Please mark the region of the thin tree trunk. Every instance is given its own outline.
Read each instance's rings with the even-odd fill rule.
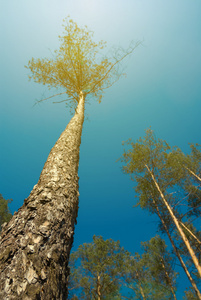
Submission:
[[[171,290],[174,300],[177,300],[175,292],[173,287],[172,282],[167,271],[163,257],[161,257],[162,266],[165,272],[165,275],[166,277]]]
[[[141,282],[136,282],[138,288],[139,288],[141,296],[142,296],[143,300],[147,300],[146,299],[144,292],[144,291],[141,284],[139,283]],[[136,289],[132,286],[129,286],[127,283],[126,287],[132,290],[136,293]],[[126,297],[126,296],[123,296],[124,298],[129,299],[131,299]]]
[[[161,221],[166,232],[171,243],[175,253],[177,256],[184,270],[196,293],[199,299],[201,300],[201,294],[197,287],[196,283],[195,282],[191,276],[191,275],[188,270],[177,248],[171,236],[166,224],[161,215],[153,196],[153,202],[155,206],[157,213]]]
[[[193,176],[194,174],[194,178],[195,176],[201,183],[201,178],[197,175],[191,170],[187,167],[184,168],[187,169]]]
[[[165,198],[156,180],[153,174],[147,165],[145,165],[153,180],[155,185],[158,190],[163,201],[169,212],[171,217],[177,228],[184,242],[191,257],[195,266],[197,269],[200,276],[201,278],[201,265],[200,265],[198,260],[194,252],[194,251],[191,246],[182,229],[179,223],[179,222],[175,216],[171,208]]]
[[[97,290],[98,300],[101,300],[101,287],[100,276],[98,273],[97,278]]]
[[[186,226],[185,225],[184,223],[180,221],[181,224],[191,235],[200,245],[201,243],[201,241],[194,235],[190,229]]]
[[[138,280],[137,285],[139,286],[140,292],[142,296],[143,300],[146,300],[145,294],[142,286],[140,282],[140,276],[137,269],[136,270],[137,278]]]
[[[142,296],[143,300],[146,300],[146,298],[142,287],[140,283],[139,284],[140,292]]]
[[[14,215],[10,222],[3,227],[0,239],[0,299],[8,300],[12,299],[27,300],[33,300],[37,299],[48,300],[59,299],[66,300],[67,294],[67,280],[69,273],[68,262],[69,256],[73,241],[74,227],[77,218],[79,194],[78,185],[79,147],[80,147],[82,130],[84,118],[84,96],[80,92],[80,99],[74,116],[52,149],[44,166],[38,182],[34,187],[28,198],[24,202],[23,206]]]

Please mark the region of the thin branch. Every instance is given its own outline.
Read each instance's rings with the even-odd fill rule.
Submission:
[[[176,202],[172,207],[174,208],[184,201],[185,200],[187,200],[185,199],[189,197],[191,193],[188,193],[187,196],[186,196],[181,199],[180,199],[177,201]]]
[[[114,66],[120,62],[134,51],[141,43],[142,42],[137,42],[135,46],[128,52],[122,57],[120,58],[122,59],[116,60],[116,61],[110,68],[102,78],[97,82],[96,82],[92,88],[91,90],[90,88],[90,92],[93,91],[98,84],[103,81],[110,72],[114,67]]]
[[[49,99],[63,94],[67,94],[67,92],[62,92],[64,93],[59,93],[52,96],[48,97],[44,99],[38,100],[34,105],[34,106],[39,103]]]
[[[77,85],[76,81],[69,75],[69,71],[68,73],[65,68],[64,69],[62,62],[59,67],[61,69],[62,69],[65,75],[68,79],[70,83],[71,84],[67,84],[67,86],[72,86],[73,84],[73,86]],[[63,85],[62,81],[58,78],[58,79],[61,83],[61,85]],[[72,65],[72,61],[70,56],[71,63]]]
[[[182,215],[182,219],[183,218],[187,215],[190,213],[188,212],[192,212],[191,211],[200,207],[201,207],[201,205],[196,205],[198,206],[193,207],[186,212],[186,213]],[[194,220],[198,218],[197,216]]]
[[[76,85],[79,90],[79,79],[77,78],[79,78],[76,72],[73,61],[72,60],[71,53],[68,47],[68,53],[72,67],[74,71],[75,76],[77,81],[76,84]]]
[[[70,99],[66,99],[64,100],[51,102],[54,104],[66,102],[66,101]]]

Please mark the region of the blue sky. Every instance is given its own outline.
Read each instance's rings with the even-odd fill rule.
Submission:
[[[122,141],[130,138],[137,139],[144,134],[144,130],[151,126],[157,136],[187,152],[189,143],[201,143],[200,125],[201,95],[201,20],[200,16],[201,6],[200,0],[87,0],[7,0],[0,3],[1,36],[0,61],[0,83],[1,87],[0,118],[0,137],[1,141],[0,160],[0,192],[5,199],[14,198],[10,206],[12,213],[20,207],[36,183],[50,150],[66,126],[71,117],[64,104],[56,105],[48,102],[32,107],[36,100],[48,94],[46,87],[28,81],[28,71],[24,67],[30,58],[41,58],[50,56],[52,51],[59,47],[58,35],[62,33],[62,20],[68,15],[81,26],[86,25],[95,32],[95,39],[107,41],[110,48],[114,45],[127,47],[131,41],[143,40],[143,45],[138,47],[131,57],[124,62],[127,78],[123,78],[106,92],[101,104],[91,101],[86,110],[87,118],[84,124],[81,147],[79,172],[80,180],[80,207],[74,242],[75,250],[82,242],[91,242],[94,234],[120,241],[122,246],[133,252],[140,251],[140,241],[146,241],[155,235],[156,219],[145,212],[133,207],[135,203],[133,185],[128,176],[122,174],[119,163],[115,162],[123,153]]]

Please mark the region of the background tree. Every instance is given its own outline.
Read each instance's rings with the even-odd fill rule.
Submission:
[[[146,267],[142,261],[141,256],[137,253],[136,252],[134,256],[129,253],[128,254],[125,260],[125,262],[124,269],[122,270],[123,284],[132,291],[130,294],[130,298],[133,299],[140,299],[144,300],[148,299],[148,295],[150,294],[151,288],[148,280]]]
[[[111,239],[105,240],[101,237],[93,236],[93,243],[85,243],[71,254],[70,262],[71,270],[69,290],[70,300],[83,299],[97,300],[104,299],[112,300],[119,299],[157,300],[166,299],[176,299],[175,290],[176,292],[175,282],[176,274],[172,267],[172,258],[166,247],[165,242],[157,236],[148,242],[142,243],[143,255],[136,253],[133,255],[120,246],[119,242],[115,242]]]
[[[121,247],[119,242],[115,242],[111,239],[106,240],[104,241],[102,237],[93,236],[93,243],[84,244],[78,247],[77,251],[72,253],[70,259],[70,270],[71,270],[69,290],[70,290],[70,299],[76,299],[77,296],[80,299],[96,300],[107,299],[117,299],[120,285],[121,272],[124,267],[124,260],[126,255],[126,251]]]
[[[190,290],[185,291],[185,296],[182,298],[185,300],[198,300],[199,299],[195,293],[196,292],[192,289],[188,289]]]
[[[87,97],[91,95],[100,102],[103,92],[120,78],[122,74],[119,68],[119,63],[126,57],[131,54],[139,43],[132,45],[125,51],[119,48],[111,57],[105,57],[101,52],[106,44],[102,41],[98,43],[93,41],[93,33],[86,28],[79,28],[76,23],[67,18],[64,25],[64,33],[60,37],[61,45],[58,51],[55,51],[53,58],[37,59],[31,59],[27,67],[31,72],[30,76],[35,82],[44,84],[49,88],[61,89],[57,93],[52,95],[48,99],[61,95],[68,96],[62,101],[67,101],[72,109],[76,108],[73,117],[51,151],[43,169],[38,182],[34,187],[31,193],[22,206],[2,231],[1,235],[0,256],[0,298],[25,299],[65,299],[67,295],[68,261],[73,241],[74,230],[78,209],[78,180],[79,150],[84,119],[84,105]]]
[[[160,291],[164,293],[162,299],[176,299],[176,278],[177,274],[174,270],[174,260],[170,252],[166,249],[167,247],[164,240],[163,240],[158,236],[156,236],[148,242],[141,243],[144,251],[142,257],[144,263],[148,269],[148,272],[150,277],[150,281],[154,281],[159,287]]]
[[[142,247],[142,254],[140,255],[137,253],[133,256],[130,252],[124,262],[124,272],[122,269],[123,282],[126,286],[128,288],[132,290],[132,292],[129,299],[140,299],[144,300],[159,299],[176,299],[176,290],[175,283],[176,274],[173,269],[172,262],[172,258],[171,254],[167,251],[165,243],[158,235],[149,241],[141,243]]]
[[[3,198],[2,194],[0,194],[0,232],[2,228],[2,224],[4,224],[4,223],[9,221],[11,219],[12,215],[9,209],[8,204],[9,203],[13,200],[12,199],[6,200]]]
[[[183,182],[187,169],[183,167],[182,172],[174,168],[178,165],[170,162],[171,152],[175,151],[178,152],[178,149],[172,148],[164,141],[155,138],[153,133],[149,128],[144,139],[140,139],[135,143],[130,140],[127,142],[133,148],[124,152],[122,159],[126,164],[123,168],[125,173],[130,173],[137,183],[136,191],[139,195],[139,203],[142,208],[148,209],[151,213],[155,213],[159,216],[162,226],[165,230],[181,263],[200,300],[201,298],[201,294],[197,287],[180,254],[170,233],[176,230],[179,234],[181,241],[185,244],[190,260],[193,261],[197,273],[200,274],[201,270],[199,261],[194,248],[184,231],[181,220],[184,215],[183,208],[183,204],[185,197],[185,191]],[[182,205],[178,204],[182,201]]]
[[[189,221],[191,216],[194,218],[200,216],[201,210],[201,189],[200,191],[201,183],[201,156],[200,145],[196,144],[197,145],[190,144],[191,153],[186,155],[178,148],[173,149],[169,154],[167,160],[167,164],[166,164],[172,173],[172,177],[180,178],[180,186],[185,190],[188,203],[188,209],[187,213]]]

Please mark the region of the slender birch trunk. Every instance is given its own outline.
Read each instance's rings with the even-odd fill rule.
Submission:
[[[167,234],[170,241],[174,250],[174,251],[178,258],[184,270],[196,293],[199,299],[201,300],[201,294],[197,287],[196,283],[195,282],[191,276],[191,275],[188,270],[177,248],[174,242],[166,225],[161,215],[157,205],[153,197],[153,202],[155,206],[157,214],[159,217]]]
[[[200,276],[201,278],[201,265],[200,265],[198,260],[194,252],[194,251],[191,246],[182,229],[179,223],[179,222],[175,216],[171,208],[165,198],[156,180],[153,174],[147,165],[145,165],[153,180],[156,187],[157,188],[162,199],[169,212],[171,217],[177,228],[187,248],[195,266],[197,269]]]
[[[68,262],[69,256],[73,241],[74,227],[77,218],[79,194],[78,185],[79,147],[80,147],[82,130],[84,118],[84,96],[80,92],[80,99],[74,116],[52,149],[44,166],[38,182],[34,187],[28,198],[24,202],[23,206],[14,215],[10,222],[3,227],[0,239],[0,299],[8,300],[12,299],[27,300],[42,299],[40,300],[66,299],[67,295],[67,281],[69,273]]]

